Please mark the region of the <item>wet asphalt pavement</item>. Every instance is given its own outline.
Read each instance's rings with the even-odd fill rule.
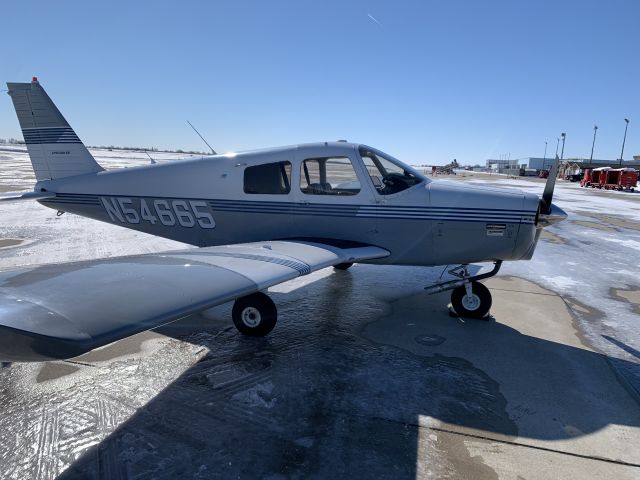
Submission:
[[[281,317],[275,331],[265,339],[241,337],[229,323],[229,306],[223,306],[163,328],[112,345],[69,362],[46,364],[16,364],[3,369],[1,444],[8,446],[0,455],[2,478],[145,478],[509,478],[514,471],[526,478],[548,478],[550,473],[563,473],[564,478],[596,478],[601,472],[631,479],[640,475],[640,454],[625,447],[640,438],[640,408],[619,382],[604,356],[583,345],[564,302],[552,293],[519,279],[494,279],[494,307],[491,321],[464,321],[447,314],[447,293],[427,297],[419,288],[440,272],[425,269],[358,265],[347,272],[324,271],[275,289],[273,295]]]

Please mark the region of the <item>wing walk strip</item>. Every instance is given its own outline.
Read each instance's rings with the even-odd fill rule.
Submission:
[[[312,270],[311,266],[303,262],[289,259],[253,254],[216,252],[214,253],[208,252],[204,254],[208,257],[214,256],[214,257],[237,258],[265,262],[288,267],[296,270],[300,276],[311,274]],[[189,254],[181,254],[184,255],[202,255],[202,252],[194,252]]]
[[[393,206],[341,205],[313,205],[290,202],[267,202],[224,200],[206,200],[214,212],[230,212],[320,216],[351,218],[376,218],[418,220],[481,222],[492,222],[534,224],[536,213],[526,210],[491,209],[481,208]],[[54,198],[40,200],[47,204],[90,205],[102,206],[98,195],[62,193],[58,193]]]

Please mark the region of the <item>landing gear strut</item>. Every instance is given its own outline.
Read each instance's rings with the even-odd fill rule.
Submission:
[[[232,316],[234,324],[239,331],[244,334],[250,336],[265,336],[275,327],[277,320],[277,309],[274,303],[269,296],[261,292],[259,292],[237,299],[234,304],[232,311]]]
[[[459,278],[458,280],[453,280],[424,288],[430,294],[437,293],[448,290],[453,290],[451,296],[451,301],[453,308],[458,315],[462,317],[475,318],[483,318],[488,314],[492,304],[492,299],[490,290],[478,281],[493,276],[497,274],[501,266],[502,261],[495,261],[493,269],[489,272],[475,276],[471,276],[468,271],[468,265],[461,265],[450,270],[450,274]]]

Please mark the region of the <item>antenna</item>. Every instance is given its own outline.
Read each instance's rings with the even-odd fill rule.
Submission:
[[[202,136],[198,131],[191,123],[191,122],[187,120],[187,122],[196,133],[209,148],[214,156],[218,154],[215,151],[209,144]]]
[[[158,162],[152,158],[146,150],[145,151],[144,153],[150,158],[151,164],[155,164]]]

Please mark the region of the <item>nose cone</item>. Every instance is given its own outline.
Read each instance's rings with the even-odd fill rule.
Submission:
[[[545,227],[556,224],[566,219],[568,215],[565,211],[556,205],[552,203],[548,213],[542,213],[539,215],[538,226],[541,227]]]

